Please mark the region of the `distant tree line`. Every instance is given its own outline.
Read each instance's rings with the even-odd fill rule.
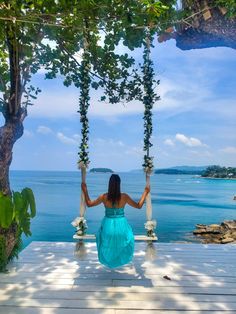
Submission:
[[[158,174],[168,174],[173,175],[171,174],[175,175],[179,174],[183,175],[181,174],[196,175],[201,175],[203,172],[203,170],[184,170],[169,168],[165,169],[161,169],[155,170],[155,173]]]
[[[95,172],[108,173],[106,172],[110,173],[114,173],[112,172],[114,171],[108,168],[93,168],[89,171],[93,173]]]
[[[202,177],[223,178],[236,178],[236,168],[230,167],[221,167],[217,165],[212,165],[214,166],[210,166],[202,173]]]

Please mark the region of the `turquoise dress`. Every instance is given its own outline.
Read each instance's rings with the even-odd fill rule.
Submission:
[[[127,264],[132,261],[133,256],[134,252],[134,235],[132,229],[124,215],[124,208],[111,208],[105,207],[105,216],[102,221],[101,225],[96,235],[96,241],[98,254],[98,258],[101,263],[110,268],[115,268]]]

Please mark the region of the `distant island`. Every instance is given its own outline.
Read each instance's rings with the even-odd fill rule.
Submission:
[[[204,172],[208,167],[206,166],[178,166],[174,167],[161,169],[157,169],[155,170],[155,174],[165,174],[174,175],[178,174],[182,175],[186,174],[193,175],[202,175]]]
[[[213,165],[213,166],[206,167],[208,168],[203,172],[201,176],[207,178],[214,178],[231,179],[236,179],[236,168],[230,167],[221,167],[217,165]]]
[[[108,168],[93,168],[89,171],[92,173],[98,173],[96,172],[101,173],[113,173],[114,171]]]
[[[216,165],[212,165],[210,166],[177,166],[168,168],[156,169],[155,169],[154,173],[157,174],[178,175],[197,175],[202,177],[203,178],[209,178],[236,179],[236,168],[232,167],[223,167]],[[133,173],[140,173],[144,171],[141,169],[135,169],[130,171]]]

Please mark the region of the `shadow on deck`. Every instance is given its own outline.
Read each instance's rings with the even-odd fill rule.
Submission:
[[[114,269],[110,269],[100,264],[97,259],[96,243],[92,242],[79,243],[47,242],[32,242],[21,254],[19,260],[15,261],[9,265],[9,272],[5,274],[0,274],[0,314],[70,314],[74,313],[85,314],[95,313],[116,314],[133,313],[138,314],[171,313],[236,313],[236,245],[215,245],[164,243],[153,243],[151,248],[147,243],[136,243],[134,261],[126,266]],[[162,278],[167,275],[171,280]]]

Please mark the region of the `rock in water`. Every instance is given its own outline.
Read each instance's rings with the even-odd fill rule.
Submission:
[[[192,233],[198,237],[201,237],[203,243],[219,243],[223,244],[230,243],[236,243],[236,220],[228,220],[223,222],[220,225],[216,224],[206,225],[202,224],[198,224],[197,223],[196,228]]]

